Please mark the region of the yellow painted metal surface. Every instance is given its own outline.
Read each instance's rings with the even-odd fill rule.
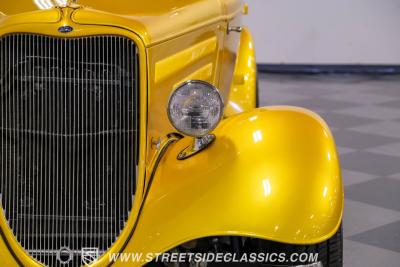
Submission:
[[[150,2],[139,0],[116,0],[112,1],[104,0],[79,0],[77,5],[82,6],[73,15],[73,20],[78,23],[85,24],[103,25],[105,24],[119,27],[135,31],[141,38],[144,42],[146,46],[154,45],[205,26],[226,20],[235,15],[240,5],[237,0],[184,0],[176,1],[154,0]],[[18,1],[7,1],[0,5],[0,12],[8,15],[12,15],[35,11],[52,9],[60,3],[67,2],[63,0],[20,0]]]
[[[175,84],[174,84],[173,88],[176,88],[183,84],[183,83],[188,81],[191,80],[197,80],[208,81],[212,79],[213,71],[213,66],[211,62],[203,67],[199,68],[199,69],[188,76],[181,80]]]
[[[252,110],[256,107],[257,68],[256,64],[254,42],[251,34],[248,29],[244,28],[241,34],[239,50],[236,60],[235,69],[233,75],[231,88],[228,100],[226,104],[225,112],[225,116],[231,116],[240,113]]]
[[[154,0],[150,3],[139,0],[116,0],[112,1],[104,0],[76,0],[77,4],[87,8],[91,8],[110,13],[127,16],[137,15],[144,16],[161,16],[169,13],[173,10],[178,10],[194,4],[198,2],[211,2],[209,1],[217,2],[220,6],[219,0],[182,0],[176,1]],[[74,1],[66,0],[19,0],[18,2],[14,1],[8,1],[1,4],[1,11],[6,14],[10,15],[33,11],[50,9],[57,6],[63,6]]]
[[[72,13],[73,9],[68,8],[63,10],[63,15],[61,19],[53,23],[46,22],[47,16],[41,16],[40,12],[31,13],[37,23],[24,23],[24,15],[17,15],[12,18],[13,23],[0,24],[0,36],[6,35],[12,33],[33,33],[59,37],[71,38],[87,36],[110,34],[125,36],[133,40],[137,45],[139,53],[139,65],[141,70],[147,69],[147,51],[141,39],[134,33],[118,28],[105,26],[101,27],[90,25],[81,25],[70,22],[69,17]],[[147,146],[147,113],[148,109],[147,104],[147,71],[142,71],[140,74],[140,114],[143,114],[140,119],[140,137],[141,143],[139,151],[139,162],[136,198],[139,201],[134,201],[132,210],[126,225],[119,238],[109,250],[110,253],[120,251],[132,228],[136,220],[141,202],[145,179],[144,181],[146,169],[145,165]],[[14,253],[19,259],[23,266],[42,266],[28,255],[17,241],[7,223],[2,208],[0,208],[0,227],[6,238],[2,241],[8,243]],[[74,27],[74,31],[67,35],[59,33],[57,29],[66,23]],[[106,254],[92,266],[106,266],[109,261],[108,256]],[[7,256],[4,259],[0,258],[0,266],[8,266],[7,263],[12,263],[14,258],[10,258],[11,254],[3,254]],[[0,250],[3,244],[0,241]],[[42,13],[53,12],[53,10]]]
[[[3,239],[4,238],[0,238],[0,266],[13,267],[20,267],[18,263],[14,258],[6,245],[6,244]]]
[[[191,142],[190,138],[181,139],[169,149],[159,166],[139,220],[138,227],[124,252],[163,252],[187,241],[206,236],[223,235],[237,235],[254,237],[295,244],[311,244],[321,242],[331,237],[337,230],[341,222],[343,203],[343,190],[337,153],[331,133],[322,119],[313,113],[304,109],[289,107],[272,107],[259,109],[225,119],[215,131],[217,138],[213,145],[196,156],[183,161],[177,161],[177,154]]]
[[[14,26],[20,24],[32,24],[51,23],[55,23],[61,20],[61,14],[62,14],[59,9],[53,9],[49,10],[41,11],[36,11],[25,13],[21,13],[17,15],[11,16],[6,16],[4,15],[0,16],[0,24],[2,29],[4,29],[8,27],[9,26]],[[35,26],[40,27],[40,24]]]
[[[148,134],[149,132],[147,162],[151,161],[156,151],[151,148],[151,139],[160,139],[164,138],[170,133],[176,131],[169,121],[167,114],[167,107],[169,98],[173,91],[183,82],[187,80],[194,79],[203,80],[212,83],[218,87],[219,83],[219,74],[221,66],[220,61],[224,37],[225,33],[223,29],[224,23],[219,23],[205,27],[161,44],[148,48],[148,74],[149,80],[148,101],[149,105],[148,114]],[[228,95],[229,88],[223,89],[223,94]],[[150,165],[147,165],[148,174],[151,170]]]
[[[231,19],[237,16],[238,14],[242,12],[243,8],[243,1],[235,0],[221,0],[222,6],[223,4],[224,13],[227,14],[228,18]]]
[[[242,10],[242,14],[244,15],[248,15],[249,11],[249,7],[247,3],[245,4],[244,5]]]
[[[242,26],[242,15],[237,9],[237,15],[233,19],[229,20],[225,26],[225,32],[226,32],[223,44],[221,60],[221,64],[224,68],[221,68],[219,83],[219,87],[223,94],[224,99],[226,107],[229,102],[230,94],[232,90],[234,75],[235,70],[237,70],[236,63],[241,59],[237,58],[241,55],[245,56],[245,51],[244,46],[240,45],[242,33],[233,31],[228,34],[228,27],[237,27]],[[236,9],[231,6],[231,12]],[[232,4],[232,0],[228,2]]]
[[[155,74],[154,79],[155,83],[158,83],[164,79],[172,76],[173,75],[186,70],[188,68],[194,63],[200,59],[208,55],[216,52],[217,48],[217,40],[216,36],[214,36],[208,39],[207,39],[181,51],[163,59],[155,63]]]
[[[34,33],[67,38],[105,34],[121,35],[132,39],[138,45],[140,62],[140,144],[139,169],[136,201],[124,231],[109,252],[119,252],[130,235],[143,201],[143,193],[160,152],[151,146],[151,139],[161,139],[163,145],[167,142],[167,134],[175,131],[167,119],[166,108],[170,94],[180,83],[190,79],[206,80],[219,88],[226,103],[236,103],[245,113],[241,114],[227,107],[226,118],[216,130],[217,140],[211,147],[196,156],[184,161],[176,161],[177,154],[192,141],[188,137],[173,144],[161,161],[152,185],[136,230],[125,251],[136,252],[161,252],[191,239],[211,235],[245,235],[291,243],[306,244],[322,241],[333,235],[340,222],[343,204],[341,180],[337,156],[331,134],[322,120],[310,112],[293,108],[275,108],[254,110],[255,68],[253,41],[249,32],[227,34],[227,25],[241,26],[242,2],[235,0],[188,0],[174,1],[156,0],[149,3],[137,0],[79,0],[80,5],[62,9],[49,6],[42,10],[34,0],[8,1],[0,5],[0,35],[16,32]],[[15,262],[8,252],[1,253],[7,242],[24,266],[38,266],[20,246],[11,232],[0,208],[0,226],[6,237],[0,244],[0,266],[14,266]],[[56,31],[62,25],[71,25],[75,30],[67,35]],[[93,266],[106,266],[109,260],[106,254]],[[60,1],[47,0],[53,4]]]

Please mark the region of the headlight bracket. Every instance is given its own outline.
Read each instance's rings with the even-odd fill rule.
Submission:
[[[184,160],[195,155],[196,154],[205,149],[209,146],[215,141],[216,137],[214,134],[208,134],[206,135],[201,137],[197,137],[193,139],[193,143],[189,146],[179,153],[177,159],[180,160]]]

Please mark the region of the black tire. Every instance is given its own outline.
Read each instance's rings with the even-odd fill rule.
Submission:
[[[222,250],[218,249],[218,252],[222,252],[247,253],[274,253],[279,254],[284,253],[288,257],[294,253],[301,254],[305,253],[314,255],[318,253],[317,262],[321,262],[324,267],[343,267],[343,244],[342,227],[340,227],[337,233],[330,239],[321,243],[313,245],[293,245],[252,238],[242,239],[239,237],[232,237],[232,241],[236,240],[241,242],[231,242],[231,245]],[[278,267],[304,265],[315,263],[314,261],[304,262],[299,261],[297,262],[286,262],[269,264],[257,263],[208,263],[206,267],[230,267],[234,266],[239,267]],[[209,247],[210,239],[204,238],[206,239],[199,239],[199,244],[201,243],[206,244],[203,249],[198,250],[197,252],[205,252],[209,251]],[[166,264],[153,262],[145,266],[156,267],[160,267],[171,266]],[[180,263],[173,266],[186,267],[192,266],[188,263]],[[234,244],[243,244],[242,248],[238,248]]]
[[[342,267],[343,265],[343,243],[342,226],[341,226],[336,234],[330,239],[329,240],[318,245],[318,251],[324,267]]]
[[[337,233],[333,237],[326,241],[318,244],[312,245],[292,245],[273,242],[261,240],[257,240],[255,244],[253,239],[251,246],[252,250],[259,252],[268,252],[285,253],[286,255],[290,255],[293,253],[318,253],[318,259],[323,265],[323,267],[343,267],[343,244],[342,227],[340,227]],[[304,262],[291,263],[290,267],[291,266],[296,265],[304,265]],[[279,266],[288,266],[285,264],[280,264]],[[265,265],[257,265],[260,266],[267,266]]]

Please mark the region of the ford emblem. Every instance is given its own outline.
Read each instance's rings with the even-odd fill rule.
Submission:
[[[73,31],[73,28],[70,26],[63,26],[61,27],[57,30],[61,33],[69,33]]]

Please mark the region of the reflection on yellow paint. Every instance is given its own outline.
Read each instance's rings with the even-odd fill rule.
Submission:
[[[259,129],[257,132],[256,130],[253,134],[253,138],[255,144],[256,143],[261,142],[263,138],[262,133]]]
[[[252,116],[252,118],[251,116],[249,120],[251,121],[255,121],[258,117],[259,116]]]
[[[265,179],[261,182],[263,182],[264,194],[265,197],[268,197],[271,193],[271,187],[269,179]]]
[[[66,6],[68,2],[67,0],[54,0],[54,2],[55,2],[57,6]]]
[[[53,7],[51,6],[53,6],[51,2],[47,0],[34,0],[34,2],[39,9],[49,9]]]
[[[328,192],[328,188],[326,185],[323,192],[323,197],[326,198]]]
[[[232,101],[229,101],[228,107],[229,106],[234,109],[237,113],[239,113],[243,112],[242,108],[236,103]]]
[[[64,7],[65,6],[68,4],[67,0],[33,0],[33,1],[38,8],[43,10],[48,9],[50,9],[56,6]]]

